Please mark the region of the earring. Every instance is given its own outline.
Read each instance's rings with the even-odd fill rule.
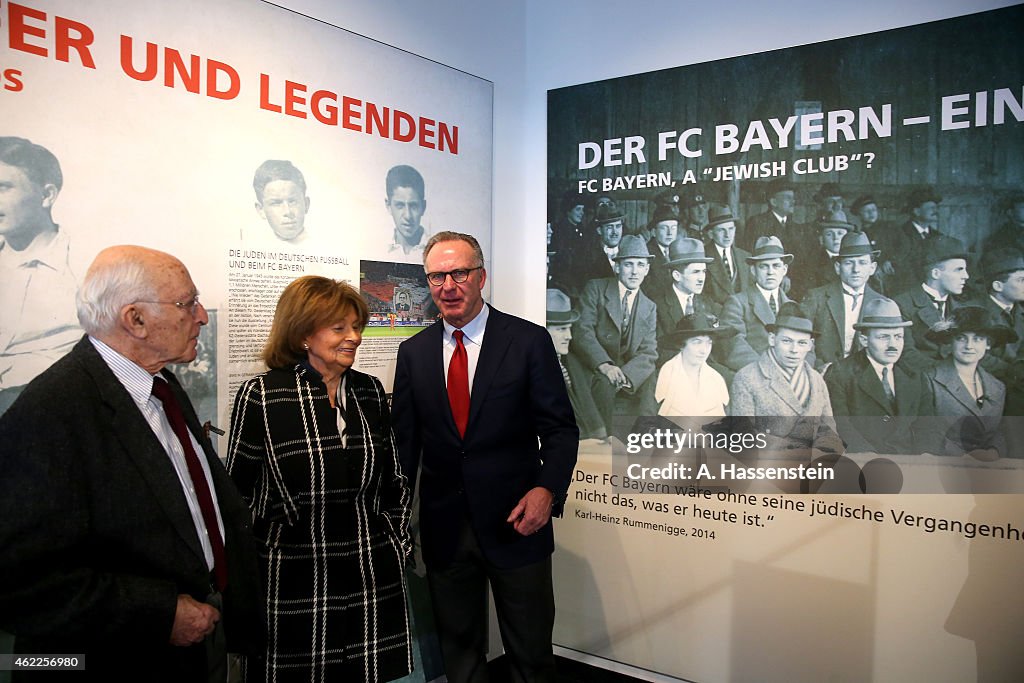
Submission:
[[[308,343],[303,342],[303,349],[308,350],[309,348]]]

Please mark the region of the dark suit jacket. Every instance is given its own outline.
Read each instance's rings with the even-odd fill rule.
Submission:
[[[732,266],[735,272],[732,281],[727,275],[724,264],[719,256],[718,250],[712,241],[708,240],[705,244],[706,254],[715,259],[707,267],[707,277],[703,294],[722,307],[730,295],[744,291],[752,286],[749,266],[745,259],[751,255],[748,251],[734,247],[730,248],[730,255]]]
[[[863,349],[834,363],[824,375],[839,433],[850,452],[870,452],[882,454],[911,454],[923,452],[922,436],[917,430],[928,427],[918,417],[932,415],[934,411],[923,376],[909,371],[898,363],[893,366],[892,377],[896,400],[894,406],[887,400],[881,382]]]
[[[20,652],[84,653],[92,679],[117,680],[126,671],[143,671],[147,680],[205,680],[205,646],[181,648],[168,644],[179,593],[204,602],[211,590],[211,580],[181,485],[168,456],[132,398],[89,341],[83,337],[70,353],[36,378],[0,420],[0,548],[0,626],[16,634],[16,647]],[[209,465],[223,521],[229,575],[222,615],[232,651],[258,650],[262,639],[261,594],[249,513],[204,434],[189,401],[174,376],[165,369],[163,373],[182,406],[185,418]]]
[[[622,342],[622,309],[617,280],[613,278],[589,281],[581,297],[581,318],[574,324],[572,348],[592,373],[602,363],[610,362],[620,367],[634,388],[638,389],[653,375],[657,358],[656,333],[656,306],[641,290],[633,296],[632,323],[624,346]]]
[[[912,327],[906,329],[904,354],[901,360],[908,368],[922,372],[942,360],[939,346],[927,339],[925,335],[940,318],[940,314],[929,294],[923,290],[920,283],[905,291],[894,299],[899,306],[903,316],[914,323]],[[951,311],[959,307],[958,302],[950,295],[947,299],[947,318]]]
[[[519,535],[505,519],[527,491],[540,485],[555,494],[555,513],[560,514],[576,460],[579,434],[551,338],[545,328],[491,308],[471,391],[470,415],[464,439],[459,436],[449,404],[443,367],[443,322],[438,322],[399,345],[392,410],[400,462],[412,486],[420,472],[420,524],[423,553],[428,569],[447,567],[457,544],[462,519],[467,517],[489,562],[505,569],[538,562],[554,551],[552,524],[529,536]]]
[[[683,316],[683,310],[673,287],[655,300],[656,308],[658,355],[657,365],[659,368],[681,350],[677,345],[666,345],[666,339],[675,329],[678,322]],[[720,307],[713,302],[708,302],[702,294],[694,296],[694,312],[713,315],[717,317],[720,313]]]
[[[737,232],[737,244],[747,251],[752,251],[758,237],[774,235],[780,239],[787,252],[793,254],[798,257],[805,250],[809,232],[807,226],[796,222],[792,216],[787,219],[785,226],[781,225],[770,209],[763,213],[752,216],[746,222],[743,233]],[[799,268],[800,260],[795,263]]]
[[[912,288],[919,288],[919,284],[924,278],[928,250],[934,245],[944,244],[948,250],[964,250],[963,244],[959,239],[948,236],[934,229],[930,230],[927,238],[922,238],[910,220],[901,225],[879,233],[876,237],[881,253],[879,259],[880,263],[891,262],[895,272],[886,278],[887,294],[892,298]]]
[[[814,247],[806,250],[803,259],[795,264],[795,269],[790,271],[789,276],[792,284],[788,294],[794,299],[803,302],[805,298],[812,290],[840,280],[836,272],[833,261],[824,247],[817,244]]]
[[[846,309],[841,282],[837,281],[812,290],[802,302],[802,308],[812,320],[815,328],[819,333],[815,343],[816,368],[820,370],[825,364],[837,361],[844,357],[843,351],[845,331]],[[862,296],[864,300],[860,310],[862,315],[867,303],[882,296],[867,285]],[[855,335],[851,352],[860,350]]]
[[[654,257],[650,262],[650,269],[642,284],[641,288],[650,299],[656,300],[662,292],[667,291],[672,285],[673,281],[670,268],[667,267],[668,259],[662,252],[655,237],[648,241],[648,250]]]

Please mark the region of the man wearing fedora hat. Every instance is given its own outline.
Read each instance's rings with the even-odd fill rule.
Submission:
[[[886,278],[886,292],[895,298],[906,290],[917,286],[928,263],[928,250],[941,249],[948,252],[962,252],[966,249],[960,240],[942,233],[938,230],[939,216],[939,204],[943,199],[931,186],[914,188],[908,194],[906,205],[910,216],[908,221],[894,229],[882,232],[876,236],[881,251],[886,255],[882,270]]]
[[[838,254],[843,237],[855,227],[848,221],[845,213],[841,210],[817,220],[817,246],[806,248],[805,258],[800,262],[800,276],[791,278],[792,285],[788,293],[792,298],[802,301],[807,293],[816,288],[838,281],[838,276],[833,266],[833,259]]]
[[[702,294],[705,285],[707,264],[713,260],[705,255],[704,245],[701,241],[685,236],[676,239],[670,246],[668,259],[664,267],[670,278],[671,285],[657,296],[652,297],[657,307],[658,367],[678,352],[678,346],[669,345],[665,346],[662,342],[675,328],[680,319],[685,315],[712,313],[717,316],[719,311],[717,306],[705,300]]]
[[[734,416],[757,418],[756,429],[768,435],[770,450],[806,449],[828,453],[842,453],[844,447],[836,432],[828,390],[824,380],[808,361],[817,333],[810,319],[795,302],[786,302],[780,309],[776,319],[767,326],[768,346],[756,359],[737,373],[732,383],[730,413]]]
[[[654,413],[653,378],[657,357],[655,304],[639,289],[649,269],[651,256],[642,238],[633,235],[622,238],[615,259],[616,277],[590,280],[581,294],[580,317],[573,330],[572,351],[579,356],[590,376],[590,388],[607,433],[612,434],[613,415],[650,415]]]
[[[615,276],[614,261],[624,234],[625,215],[613,204],[598,205],[595,215],[595,235],[589,239],[580,259],[574,261],[574,266],[577,270],[578,283],[581,289],[588,280]]]
[[[927,338],[926,334],[939,320],[947,318],[961,305],[955,297],[963,293],[969,275],[967,269],[968,254],[953,241],[935,240],[927,245],[923,269],[924,281],[892,298],[896,301],[904,315],[913,322],[913,327],[908,329],[906,349],[904,353],[905,363],[915,371],[922,371],[934,365],[941,359],[939,346]]]
[[[669,259],[669,247],[678,236],[679,220],[668,205],[658,205],[649,224],[649,229],[652,233],[652,237],[648,241],[648,250],[653,255],[650,271],[643,283],[643,290],[650,298],[655,299],[670,287],[672,283],[669,270],[665,267]]]
[[[830,267],[838,279],[809,292],[802,305],[820,333],[815,345],[817,369],[821,370],[828,364],[842,359],[858,348],[855,327],[867,303],[882,296],[868,285],[868,279],[875,273],[879,253],[865,233],[849,232],[842,238],[837,253],[832,256]]]
[[[749,269],[744,266],[750,253],[736,246],[737,221],[728,207],[714,207],[710,210],[708,223],[705,229],[705,243],[708,255],[714,259],[708,265],[707,281],[705,285],[705,295],[719,306],[723,306],[728,297],[749,288],[751,281]]]
[[[905,332],[913,323],[903,318],[896,302],[883,296],[864,303],[861,319],[854,324],[861,349],[831,365],[824,375],[839,432],[850,452],[869,452],[883,454],[910,454],[922,452],[920,435],[915,430],[921,423],[915,418],[933,414],[923,375],[911,371],[898,362],[904,350]]]
[[[590,391],[590,377],[580,360],[570,352],[570,343],[572,339],[572,326],[580,317],[579,312],[572,310],[570,298],[563,292],[557,289],[548,289],[546,293],[547,303],[546,326],[553,343],[580,433],[580,440],[590,438],[603,439],[608,437]]]
[[[781,287],[794,256],[786,251],[781,241],[776,236],[765,236],[759,238],[751,255],[745,259],[753,282],[751,287],[728,298],[722,310],[722,323],[736,329],[738,333],[727,346],[724,364],[735,372],[755,361],[769,347],[769,333],[766,326],[774,323],[776,314],[782,305],[790,300]]]

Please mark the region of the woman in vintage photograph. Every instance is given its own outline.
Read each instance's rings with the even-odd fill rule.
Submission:
[[[243,383],[233,404],[227,468],[253,513],[255,535],[265,543],[261,552],[268,636],[265,658],[247,660],[244,674],[251,681],[369,680],[388,681],[407,675],[412,666],[403,567],[412,550],[409,528],[411,495],[397,461],[387,398],[379,379],[351,369],[368,319],[368,307],[356,289],[343,283],[315,275],[294,280],[281,295],[263,356],[269,370]]]
[[[978,306],[964,306],[954,310],[950,317],[936,323],[926,335],[930,341],[950,347],[951,355],[925,373],[934,401],[936,415],[941,417],[960,418],[935,433],[936,441],[928,451],[942,455],[969,455],[986,461],[1007,455],[1005,439],[1001,426],[1006,394],[1005,385],[979,365],[990,349],[1015,341],[1018,335],[1009,327],[995,323],[986,309]]]
[[[678,353],[666,362],[660,370],[655,390],[655,398],[659,405],[658,414],[664,416],[725,416],[729,400],[728,388],[722,375],[707,363],[715,342],[730,338],[736,334],[736,329],[719,324],[717,317],[701,313],[695,313],[681,318],[672,333],[666,336],[665,346],[680,349]]]

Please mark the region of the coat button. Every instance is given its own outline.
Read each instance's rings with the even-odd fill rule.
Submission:
[[[887,415],[886,415],[882,417],[883,422],[887,423],[891,421],[891,416]]]

